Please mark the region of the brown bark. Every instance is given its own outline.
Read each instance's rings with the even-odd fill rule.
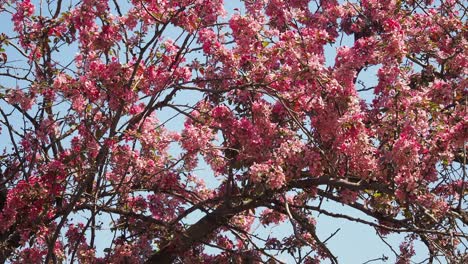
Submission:
[[[176,236],[172,241],[151,256],[146,263],[165,264],[173,263],[178,256],[186,252],[195,246],[196,246],[205,240],[219,228],[226,225],[233,216],[247,210],[257,207],[261,205],[261,199],[255,199],[257,200],[244,201],[237,205],[230,206],[232,202],[228,204],[224,203],[219,206],[213,211],[205,216],[181,234]]]

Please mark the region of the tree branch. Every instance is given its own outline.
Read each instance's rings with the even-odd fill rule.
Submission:
[[[146,263],[148,264],[152,263],[156,264],[172,264],[176,257],[186,252],[191,248],[201,243],[212,234],[217,229],[227,224],[233,216],[247,210],[255,208],[262,204],[262,199],[260,198],[255,200],[241,200],[239,205],[232,207],[225,203],[222,204],[213,211],[205,216],[181,234],[178,235],[149,258]],[[236,204],[231,202],[230,204]]]

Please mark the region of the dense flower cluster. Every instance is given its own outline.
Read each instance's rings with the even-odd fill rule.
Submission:
[[[452,264],[467,261],[460,248],[466,245],[467,205],[467,156],[468,122],[466,77],[468,73],[466,19],[463,1],[364,0],[360,1],[258,0],[239,1],[238,8],[228,12],[228,0],[133,0],[128,2],[91,0],[65,1],[0,0],[0,14],[11,18],[10,31],[0,35],[0,127],[2,146],[0,158],[0,262],[25,263],[79,262],[90,263],[273,263],[287,254],[301,263],[318,263],[326,259],[336,264],[338,259],[317,234],[320,214],[370,225],[382,237],[390,233],[408,233],[393,259],[398,263],[410,263],[417,253],[412,242],[422,241],[428,250],[431,263],[439,255]],[[330,200],[360,211],[365,218],[327,209]],[[257,232],[257,228],[271,228],[289,224],[292,233]],[[114,237],[102,247],[102,237],[110,234]],[[366,70],[376,69],[375,77]]]

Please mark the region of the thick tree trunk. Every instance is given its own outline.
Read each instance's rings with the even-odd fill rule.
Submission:
[[[260,198],[259,200],[246,202],[239,205],[230,207],[229,205],[224,203],[218,207],[212,212],[205,216],[196,223],[186,230],[187,231],[177,236],[165,246],[151,256],[146,263],[148,264],[152,263],[157,264],[168,264],[173,263],[178,256],[186,252],[191,248],[199,244],[212,234],[213,234],[216,229],[226,225],[233,216],[244,211],[260,206]]]

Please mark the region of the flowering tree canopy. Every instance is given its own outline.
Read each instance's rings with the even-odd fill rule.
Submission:
[[[466,174],[468,126],[467,97],[467,8],[461,0],[366,0],[347,2],[332,0],[245,0],[229,13],[223,0],[102,0],[62,1],[0,0],[0,14],[4,30],[0,36],[0,122],[2,146],[0,160],[0,262],[25,263],[280,263],[286,254],[299,263],[337,263],[343,259],[327,246],[328,238],[316,235],[318,214],[367,225],[383,239],[391,233],[404,234],[399,249],[393,250],[397,263],[409,263],[415,252],[412,243],[419,240],[427,249],[427,263],[437,259],[459,264],[467,260],[468,178]],[[268,228],[280,225],[292,227],[287,235],[256,231],[257,226]],[[352,214],[322,206],[332,201],[361,213]],[[111,235],[104,250],[96,250],[103,231]],[[168,112],[184,123],[180,130],[171,125]],[[375,76],[359,78],[370,66],[377,70]]]

